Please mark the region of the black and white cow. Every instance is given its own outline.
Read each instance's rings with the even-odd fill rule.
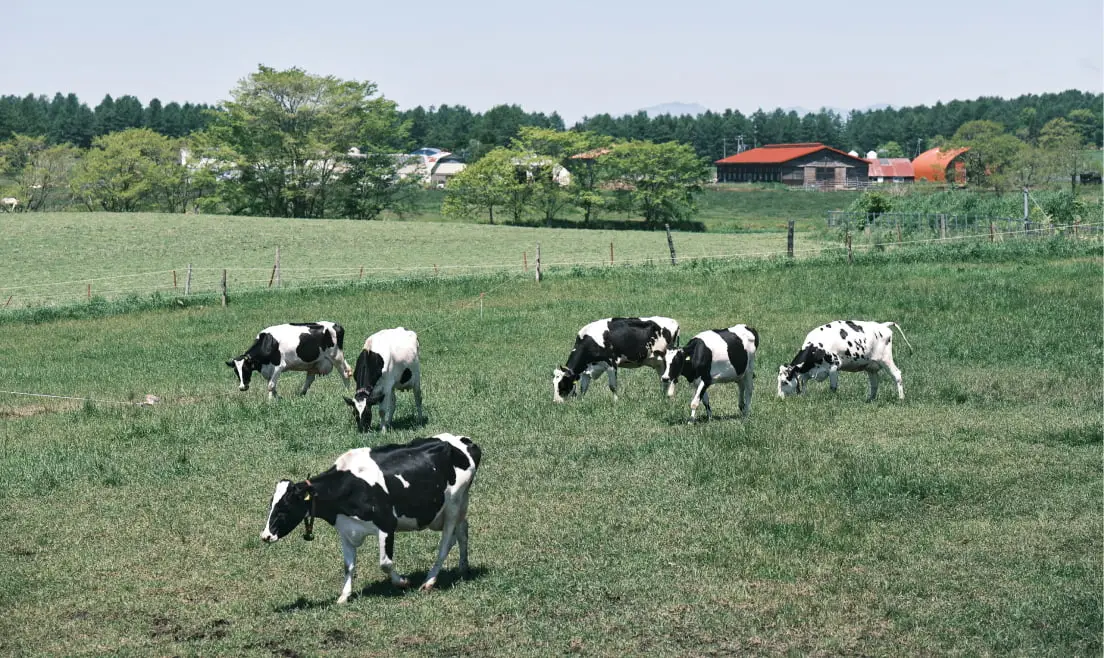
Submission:
[[[693,393],[690,405],[692,422],[696,421],[696,411],[702,402],[705,406],[707,419],[711,417],[708,389],[714,383],[736,382],[740,392],[740,412],[745,419],[750,412],[752,398],[755,357],[759,342],[759,335],[755,329],[741,324],[724,329],[703,331],[695,336],[681,349],[668,351],[662,381],[668,385],[668,395],[673,397],[677,380],[681,376],[690,382]]]
[[[385,433],[391,425],[396,405],[394,390],[413,390],[418,420],[423,420],[422,397],[420,377],[419,342],[415,332],[399,327],[378,331],[367,338],[357,359],[354,374],[357,388],[354,398],[344,397],[347,404],[352,407],[358,430],[362,432],[370,431],[372,422],[371,406],[380,404],[380,431]]]
[[[467,513],[470,487],[481,459],[481,449],[467,437],[443,433],[433,437],[416,439],[409,444],[353,449],[340,456],[329,470],[302,482],[280,481],[276,486],[265,528],[260,534],[261,540],[269,543],[278,541],[306,519],[306,539],[312,539],[314,517],[321,518],[334,526],[340,536],[345,566],[345,579],[338,603],[345,603],[351,594],[358,548],[369,535],[376,534],[379,542],[380,567],[395,586],[407,587],[410,583],[393,569],[394,536],[396,532],[432,530],[441,532],[436,562],[421,586],[422,590],[431,590],[454,542],[459,544],[459,568],[462,575],[468,570],[468,528]]]
[[[238,378],[240,391],[248,390],[253,372],[258,372],[269,382],[267,387],[270,398],[277,398],[277,383],[280,373],[286,370],[307,372],[306,380],[300,394],[307,392],[316,376],[329,374],[336,364],[346,386],[353,370],[345,359],[343,351],[344,330],[340,324],[326,320],[312,323],[293,323],[271,326],[261,331],[250,348],[238,358],[226,361],[226,365],[233,369]]]
[[[893,326],[897,328],[911,351],[911,346],[900,327],[894,322],[848,321],[832,321],[812,330],[806,337],[801,349],[789,365],[780,365],[778,377],[778,397],[785,397],[802,391],[810,378],[818,382],[829,378],[831,391],[838,389],[838,372],[866,372],[869,379],[868,401],[874,400],[878,390],[878,371],[885,368],[895,381],[899,399],[904,399],[901,372],[894,363],[892,351]]]
[[[642,318],[608,318],[591,322],[580,329],[566,365],[553,370],[553,402],[563,402],[566,397],[575,394],[575,382],[579,383],[579,397],[585,394],[591,380],[608,371],[608,384],[616,402],[617,396],[617,368],[651,367],[662,376],[665,352],[679,343],[679,326],[676,320],[660,316]]]

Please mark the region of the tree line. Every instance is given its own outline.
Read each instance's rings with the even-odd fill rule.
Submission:
[[[130,128],[147,128],[166,137],[181,137],[203,129],[208,124],[210,107],[204,104],[170,102],[164,105],[156,97],[145,106],[135,96],[125,95],[115,99],[108,95],[92,110],[75,95],[56,93],[52,99],[31,94],[22,97],[11,95],[0,96],[0,141],[10,139],[15,135],[43,138],[49,145],[68,144],[82,148],[89,148],[94,138]]]
[[[691,145],[699,156],[711,161],[736,153],[738,149],[777,143],[820,142],[837,148],[865,153],[873,149],[885,157],[915,157],[919,152],[945,144],[965,123],[978,120],[993,121],[1025,141],[1036,140],[1043,125],[1057,117],[1070,118],[1083,132],[1088,146],[1104,144],[1104,95],[1070,90],[1058,93],[1029,94],[1010,99],[990,97],[907,107],[849,111],[846,115],[827,109],[800,114],[795,110],[758,110],[748,116],[736,110],[679,116],[667,114],[651,117],[645,111],[616,117],[604,113],[577,121],[572,128],[621,140],[645,140],[658,143],[675,141]],[[45,138],[48,144],[69,144],[88,149],[93,138],[129,128],[147,128],[166,137],[182,137],[207,128],[214,108],[204,104],[151,101],[145,107],[136,96],[106,97],[92,109],[75,95],[56,93],[51,100],[44,95],[0,96],[0,141],[17,134]],[[461,105],[442,105],[397,111],[397,120],[407,126],[402,151],[430,145],[455,153],[468,161],[475,161],[496,147],[507,147],[525,126],[564,131],[566,125],[558,113],[527,112],[517,105],[498,105],[481,114]]]
[[[527,113],[515,105],[501,105],[480,115],[460,106],[401,111],[371,83],[262,66],[239,83],[220,106],[142,104],[134,97],[107,98],[91,111],[74,96],[0,98],[0,193],[17,198],[24,210],[77,206],[90,210],[182,212],[186,210],[261,216],[374,218],[386,210],[402,213],[413,208],[414,192],[428,171],[405,176],[413,161],[400,155],[425,144],[463,154],[469,167],[449,182],[442,212],[463,216],[551,223],[565,208],[575,207],[586,222],[609,210],[631,212],[653,225],[687,218],[694,208],[694,195],[710,177],[709,162],[725,153],[749,127],[753,142],[813,140],[839,146],[867,114],[855,113],[848,122],[827,109],[798,118],[795,112],[702,114],[697,117],[597,116],[566,130],[558,114]],[[970,146],[967,162],[970,179],[999,189],[1051,181],[1057,171],[1075,181],[1083,148],[1100,138],[1100,95],[1065,92],[1005,101],[983,99],[938,105],[925,113],[915,109],[872,111],[908,129],[955,130],[930,137],[927,144]],[[900,139],[881,144],[889,150],[908,144],[906,131]],[[870,133],[870,140],[897,136],[889,131]],[[1015,117],[1007,123],[974,116]]]

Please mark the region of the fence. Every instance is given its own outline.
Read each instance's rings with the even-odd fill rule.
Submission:
[[[524,251],[515,263],[468,265],[432,264],[397,267],[287,267],[281,263],[278,247],[271,267],[197,267],[187,264],[179,268],[0,288],[0,311],[55,306],[99,299],[114,300],[158,294],[175,300],[193,295],[221,296],[223,306],[234,293],[278,288],[291,289],[343,286],[360,280],[389,281],[439,278],[483,273],[526,274],[539,283],[549,268],[595,268],[616,265],[682,263],[698,261],[730,261],[777,257],[813,256],[846,250],[849,261],[853,252],[852,235],[861,236],[867,227],[896,229],[897,244],[941,243],[970,239],[1006,239],[1014,237],[1052,235],[1059,231],[1070,237],[1100,236],[1104,229],[1104,223],[1061,226],[1025,224],[1022,220],[984,218],[979,216],[891,213],[869,216],[863,213],[830,212],[827,225],[841,231],[840,242],[817,240],[795,249],[794,221],[790,219],[785,236],[779,235],[777,250],[678,256],[671,232],[667,231],[666,244],[658,243],[654,257],[615,259],[614,243],[610,242],[608,259],[583,261],[548,258],[538,242],[532,258]]]
[[[1032,232],[1040,228],[1039,224],[1026,221],[1021,218],[997,217],[973,214],[937,213],[869,213],[850,211],[828,211],[827,216],[827,227],[853,232],[896,231],[912,236],[923,234],[944,237],[955,235],[984,235],[992,232],[1004,234],[1020,231]]]

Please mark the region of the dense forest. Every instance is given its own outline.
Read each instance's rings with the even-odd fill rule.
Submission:
[[[884,154],[914,157],[918,152],[940,145],[968,121],[985,120],[1000,123],[1006,131],[1030,143],[1047,122],[1058,117],[1080,117],[1089,143],[1099,147],[1104,139],[1104,95],[1071,90],[1058,93],[1030,94],[1011,99],[981,98],[932,105],[850,112],[847,117],[826,109],[803,115],[790,111],[761,109],[747,116],[735,109],[692,116],[649,116],[643,112],[617,117],[605,114],[584,118],[571,128],[623,140],[675,141],[690,144],[698,155],[711,161],[736,153],[739,144],[746,148],[773,143],[816,141],[845,150],[864,152],[875,148]],[[92,109],[74,94],[55,94],[52,99],[45,96],[0,96],[0,142],[16,134],[45,138],[49,144],[69,143],[86,149],[95,137],[130,128],[146,128],[168,137],[181,137],[207,128],[213,108],[203,104],[151,101],[145,107],[136,96],[106,97]],[[524,126],[564,131],[564,120],[556,113],[527,112],[517,105],[500,105],[480,114],[458,104],[398,111],[397,119],[406,125],[405,147],[433,146],[457,153],[471,162],[494,148],[508,146]]]

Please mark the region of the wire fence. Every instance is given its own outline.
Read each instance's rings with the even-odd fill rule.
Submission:
[[[670,252],[658,251],[654,256],[614,259],[612,251],[609,259],[541,259],[539,245],[534,260],[476,264],[425,264],[398,266],[287,267],[280,264],[278,255],[272,267],[198,267],[187,264],[177,268],[0,287],[0,312],[133,297],[146,297],[157,294],[170,298],[260,291],[268,289],[294,289],[342,286],[359,281],[389,282],[416,279],[439,279],[476,274],[534,274],[542,270],[585,268],[701,261],[719,262],[786,257],[808,257],[864,247],[863,241],[880,244],[917,245],[975,239],[999,240],[1060,234],[1070,237],[1100,236],[1104,230],[1104,223],[1064,225],[1026,223],[1020,220],[976,216],[899,213],[868,215],[862,213],[830,212],[827,227],[839,231],[840,241],[802,234],[805,244],[794,247],[793,222],[788,234],[779,234],[779,249],[676,256],[673,243]]]

